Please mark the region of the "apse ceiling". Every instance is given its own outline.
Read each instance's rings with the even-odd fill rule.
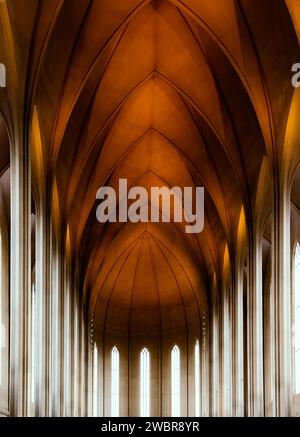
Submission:
[[[57,203],[61,227],[68,236],[72,255],[76,262],[82,279],[83,293],[90,303],[90,309],[101,317],[108,302],[121,301],[125,307],[139,305],[157,305],[157,298],[164,306],[177,305],[180,293],[182,305],[194,298],[199,308],[205,308],[213,275],[221,277],[226,245],[231,256],[235,247],[240,214],[243,206],[248,221],[251,217],[262,160],[266,156],[272,169],[277,155],[281,153],[293,91],[290,82],[291,65],[299,60],[297,0],[214,0],[154,0],[150,1],[132,0],[55,0],[23,2],[23,12],[19,0],[6,2],[16,45],[16,60],[19,71],[19,87],[24,86],[29,111],[36,110],[40,129],[44,167],[52,179],[53,202]],[[149,190],[151,186],[205,186],[205,225],[202,234],[185,234],[184,225],[176,223],[141,224],[123,223],[99,224],[96,219],[96,192],[102,184],[117,188],[119,178],[127,178],[130,186],[142,186]],[[151,289],[144,301],[141,296],[146,295],[142,281]],[[157,284],[165,284],[158,290]]]

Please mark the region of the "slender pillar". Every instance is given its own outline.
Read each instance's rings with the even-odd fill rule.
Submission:
[[[282,183],[275,200],[275,242],[274,246],[275,262],[275,335],[276,385],[276,414],[279,416],[291,416],[292,395],[291,366],[291,313],[290,272],[291,267],[290,258],[290,203],[289,194],[285,184]]]
[[[75,337],[74,339],[75,333],[74,327],[75,317],[75,300],[74,291],[73,274],[70,279],[69,300],[69,340],[68,344],[69,352],[69,416],[74,417],[74,396],[75,388],[74,384],[75,380],[74,376],[74,351]]]
[[[63,313],[64,321],[63,336],[64,358],[64,381],[63,388],[64,408],[63,415],[68,417],[71,413],[71,348],[71,311],[70,288],[70,279],[68,273],[68,269],[66,264],[66,260],[64,260],[64,285],[63,296],[64,294],[63,303]]]
[[[206,310],[202,314],[202,344],[200,345],[201,357],[200,361],[201,365],[201,378],[200,380],[202,397],[201,400],[201,414],[204,418],[209,416],[209,410],[210,406],[209,404],[210,392],[209,357],[209,328],[208,330],[209,325],[208,314]]]
[[[234,337],[233,341],[234,349],[234,376],[233,380],[234,390],[233,392],[234,396],[234,415],[238,417],[244,416],[244,345],[244,341],[243,337],[244,333],[243,310],[243,273],[242,268],[237,261],[236,266],[235,283],[233,299],[233,307]]]
[[[10,277],[10,396],[9,407],[11,416],[26,416],[28,411],[28,317],[28,299],[30,295],[28,292],[31,280],[30,272],[31,268],[30,263],[30,204],[31,199],[29,185],[30,187],[30,171],[28,159],[28,150],[20,139],[24,136],[20,133],[13,138],[14,146],[12,147],[11,166],[11,224]]]
[[[249,415],[257,417],[264,416],[264,395],[263,372],[263,301],[262,278],[262,251],[261,236],[259,231],[255,228],[250,249],[250,253],[248,301],[249,348]]]
[[[9,416],[9,398],[8,394],[9,384],[9,377],[8,373],[9,369],[9,268],[8,270],[9,262],[9,248],[8,225],[0,216],[0,248],[1,254],[0,256],[2,264],[0,267],[1,271],[0,278],[0,331],[1,335],[0,342],[1,353],[0,372],[1,389],[0,398],[0,417],[5,417]]]
[[[53,248],[52,255],[52,289],[51,293],[52,297],[51,304],[51,322],[52,342],[51,365],[52,376],[51,377],[51,392],[52,402],[51,415],[58,418],[61,414],[62,397],[61,388],[61,381],[63,381],[62,368],[62,339],[61,335],[62,329],[62,318],[61,314],[62,310],[61,304],[62,288],[62,271],[60,250],[60,246],[56,244]]]
[[[264,293],[264,366],[265,370],[264,374],[265,398],[265,415],[271,417],[275,415],[275,356],[275,333],[274,324],[275,320],[274,313],[274,290],[272,278],[272,269],[271,262],[265,274]]]
[[[51,237],[50,233],[49,218],[46,196],[39,199],[41,201],[36,206],[36,299],[36,381],[35,412],[36,416],[47,416],[51,414],[51,395],[50,391],[51,371],[51,270],[50,247]]]
[[[231,341],[230,318],[230,292],[226,287],[223,291],[222,302],[222,416],[231,416],[231,369],[230,363],[231,349]]]
[[[92,317],[89,322],[88,331],[88,338],[89,340],[87,345],[86,343],[85,353],[87,366],[87,370],[85,373],[85,382],[86,380],[85,387],[86,409],[86,415],[90,417],[93,416],[93,344],[94,340],[93,335],[94,323]]]
[[[212,409],[214,418],[219,416],[220,395],[219,382],[219,371],[220,367],[219,360],[219,307],[218,300],[216,297],[215,299],[213,311],[213,326],[212,330],[213,334],[212,339],[212,348],[213,350],[212,357],[213,355],[212,362],[213,390],[213,402]]]
[[[80,361],[79,350],[79,312],[78,293],[74,294],[74,317],[73,332],[74,337],[73,360],[73,416],[78,417],[79,415],[80,379],[79,376]],[[77,290],[76,286],[74,290]]]
[[[79,355],[78,359],[79,365],[79,395],[78,393],[79,399],[79,409],[78,413],[80,417],[84,417],[86,415],[85,400],[85,367],[86,369],[85,362],[85,336],[84,323],[82,303],[79,301],[79,310],[78,314],[79,318]]]

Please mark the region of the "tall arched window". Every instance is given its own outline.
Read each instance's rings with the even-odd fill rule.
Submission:
[[[150,417],[150,355],[148,350],[145,347],[140,354],[140,417]]]
[[[295,249],[294,260],[294,294],[293,304],[294,320],[294,390],[295,394],[300,394],[300,246],[298,242]]]
[[[3,359],[2,352],[4,335],[3,310],[4,305],[3,304],[4,297],[3,276],[3,265],[2,240],[1,229],[0,232],[0,387],[2,384],[2,371],[3,373],[2,365]]]
[[[120,403],[120,379],[119,352],[117,348],[118,347],[113,347],[112,351],[111,352],[111,416],[114,417],[119,417]]]
[[[36,217],[35,213],[31,212],[31,240],[32,244],[31,253],[32,261],[31,278],[31,289],[30,302],[31,302],[29,319],[30,325],[29,351],[30,369],[29,367],[30,375],[29,395],[31,402],[31,414],[35,416],[36,391],[37,369],[37,364],[40,359],[42,359],[40,346],[41,344],[39,340],[41,338],[38,334],[41,326],[37,317],[39,306],[39,299],[36,270],[37,268],[37,242],[36,238],[37,226]],[[35,200],[32,196],[32,204],[35,209]]]
[[[96,343],[94,343],[93,356],[93,416],[96,417],[98,416],[98,348]]]
[[[180,352],[179,348],[176,344],[172,349],[171,354],[171,413],[172,417],[180,417]]]
[[[199,341],[197,340],[195,344],[195,394],[195,416],[198,417],[200,416],[200,350]]]
[[[36,356],[35,352],[36,346],[36,301],[35,284],[36,283],[32,282],[31,291],[31,402],[34,403],[35,401],[35,378],[36,368],[35,364]]]

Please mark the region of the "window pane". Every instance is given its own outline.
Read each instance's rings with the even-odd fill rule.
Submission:
[[[180,351],[177,345],[175,345],[172,350],[171,355],[171,411],[172,417],[180,417]]]
[[[2,252],[2,242],[1,231],[0,233],[0,385],[2,385],[2,361],[3,359],[2,354],[2,350],[4,343],[4,332],[3,313],[3,269],[2,265],[3,261]]]
[[[200,351],[199,342],[197,339],[195,346],[195,416],[198,417],[200,416]]]
[[[297,242],[294,259],[294,300],[293,304],[294,310],[294,379],[295,377],[294,385],[294,389],[296,394],[300,394],[300,247]]]
[[[96,343],[94,344],[93,357],[93,416],[96,417],[98,416],[98,348]]]
[[[35,292],[35,285],[33,282],[32,286],[31,303],[31,358],[31,402],[34,403],[35,401],[35,359],[36,339],[36,311],[35,306],[36,308],[35,301],[36,297]]]
[[[140,417],[150,417],[150,355],[148,350],[145,348],[141,351],[140,358]]]
[[[120,394],[119,385],[120,387],[120,381],[119,358],[119,352],[117,348],[113,347],[111,354],[111,416],[114,417],[119,417]]]

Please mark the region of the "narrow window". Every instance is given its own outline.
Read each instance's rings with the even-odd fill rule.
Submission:
[[[3,358],[2,353],[2,349],[4,345],[4,327],[3,318],[4,320],[3,313],[3,298],[4,300],[3,291],[3,269],[2,262],[3,264],[2,244],[2,240],[1,231],[0,234],[0,387],[2,384],[2,364]]]
[[[35,302],[36,298],[35,289],[35,285],[33,281],[32,285],[31,294],[31,402],[35,404],[35,376],[36,372],[35,363],[36,357],[35,353],[36,345],[36,307]]]
[[[197,340],[195,344],[195,416],[198,417],[200,416],[200,350],[199,341]]]
[[[148,350],[145,347],[140,354],[140,417],[150,417],[150,355]]]
[[[120,381],[119,352],[117,348],[115,347],[114,346],[111,352],[111,416],[114,417],[119,417],[120,401]]]
[[[298,242],[295,249],[294,262],[294,300],[293,304],[294,314],[294,388],[295,394],[300,394],[300,246]]]
[[[176,344],[171,351],[171,409],[172,417],[180,417],[180,350]]]
[[[96,417],[98,416],[98,348],[96,343],[94,343],[93,356],[93,416]]]

